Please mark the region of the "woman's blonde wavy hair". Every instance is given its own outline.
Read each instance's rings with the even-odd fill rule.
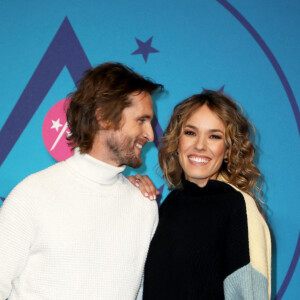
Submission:
[[[239,106],[225,94],[220,92],[207,90],[202,93],[191,96],[175,106],[174,110],[167,128],[164,133],[161,143],[161,147],[159,151],[159,163],[162,170],[163,174],[169,185],[169,189],[178,189],[182,188],[181,179],[183,170],[179,162],[177,150],[178,150],[179,140],[183,133],[185,125],[193,113],[203,105],[207,105],[209,109],[215,113],[225,124],[225,143],[227,150],[227,154],[228,162],[222,164],[219,174],[229,183],[235,186],[248,194],[255,199],[258,209],[262,213],[261,190],[263,181],[260,172],[253,162],[255,153],[255,149],[250,139],[250,127],[255,132],[253,125],[244,117]]]

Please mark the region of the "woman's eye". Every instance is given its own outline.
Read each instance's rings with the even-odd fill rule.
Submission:
[[[222,139],[222,137],[218,135],[211,135],[210,138],[213,139]]]
[[[195,132],[188,130],[187,130],[183,132],[185,133],[183,134],[188,135],[195,135]]]

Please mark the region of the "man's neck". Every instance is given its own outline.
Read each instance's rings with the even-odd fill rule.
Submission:
[[[120,167],[120,165],[115,161],[111,158],[111,150],[107,148],[106,144],[103,138],[101,138],[98,136],[95,137],[91,150],[87,153],[87,154],[94,158],[107,164],[111,165],[115,167]]]
[[[84,177],[89,180],[102,185],[109,185],[114,183],[117,179],[119,174],[125,170],[125,166],[119,167],[114,166],[105,162],[100,159],[95,158],[88,154],[80,154],[78,149],[75,149],[74,156],[67,160],[68,163],[79,175]]]

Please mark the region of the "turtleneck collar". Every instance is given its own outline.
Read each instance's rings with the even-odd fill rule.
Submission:
[[[224,183],[220,181],[219,182],[219,178],[216,180],[212,179],[208,180],[207,184],[203,187],[201,187],[196,184],[185,179],[183,175],[181,179],[181,180],[183,188],[183,190],[182,190],[184,194],[192,196],[197,196],[200,194],[215,194],[220,188]]]
[[[80,154],[79,150],[75,149],[73,156],[66,160],[66,162],[70,167],[81,175],[89,180],[102,185],[110,185],[116,182],[119,174],[125,170],[126,166],[116,167],[96,159],[91,156],[87,154]]]

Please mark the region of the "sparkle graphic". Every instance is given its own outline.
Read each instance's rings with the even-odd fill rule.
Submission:
[[[147,42],[142,42],[142,41],[136,38],[135,38],[137,43],[139,47],[139,48],[132,53],[130,54],[133,55],[142,54],[143,57],[146,63],[147,63],[147,60],[150,53],[155,53],[159,52],[159,51],[151,46],[152,41],[153,37],[153,36],[146,41]]]
[[[63,128],[56,139],[52,146],[50,150],[51,151],[55,148],[57,144],[60,140],[65,132],[67,130],[68,126],[67,122],[66,122]]]
[[[51,129],[55,129],[58,133],[59,130],[59,126],[60,127],[64,126],[60,123],[60,118],[58,118],[57,121],[55,121],[51,120],[53,125],[52,125]]]
[[[64,160],[71,156],[73,152],[69,146],[66,138],[70,133],[68,129],[68,124],[66,118],[66,110],[69,104],[69,99],[63,99],[55,104],[51,108],[46,115],[43,123],[42,132],[43,140],[47,150],[52,157],[58,161]],[[52,127],[48,126],[52,123]]]

